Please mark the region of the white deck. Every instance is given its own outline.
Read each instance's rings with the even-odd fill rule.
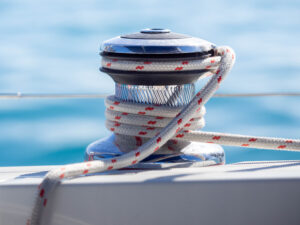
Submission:
[[[111,225],[156,225],[160,224],[171,225],[196,224],[206,225],[223,224],[227,225],[290,224],[300,224],[300,161],[268,162],[245,162],[237,164],[199,168],[184,168],[148,171],[114,171],[107,173],[87,176],[65,181],[58,187],[54,200],[48,202],[45,224],[68,225],[106,224]],[[0,167],[0,224],[9,225],[25,224],[26,220],[29,216],[38,185],[46,171],[53,167]]]

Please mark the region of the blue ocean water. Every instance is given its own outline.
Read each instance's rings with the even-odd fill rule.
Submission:
[[[237,59],[234,69],[220,88],[219,93],[290,91],[300,91],[300,2],[285,0],[264,0],[244,1],[232,0],[222,1],[218,0],[202,1],[170,1],[156,0],[146,1],[132,0],[126,1],[66,0],[62,1],[54,0],[37,1],[33,0],[0,0],[0,93],[13,93],[17,92],[30,93],[99,93],[108,94],[113,92],[114,86],[113,81],[106,75],[98,71],[100,63],[99,48],[101,41],[121,34],[134,32],[147,27],[165,27],[173,31],[203,38],[219,45],[230,45],[236,51]],[[104,127],[104,108],[103,99],[52,99],[36,100],[0,100],[0,166],[61,164],[82,161],[85,148],[89,143],[110,134]],[[300,138],[300,97],[265,97],[263,98],[232,98],[212,99],[207,105],[206,125],[205,130],[287,138]],[[225,147],[227,163],[245,160],[271,160],[300,159],[300,153]]]

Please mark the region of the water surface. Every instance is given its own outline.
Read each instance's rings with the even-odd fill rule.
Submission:
[[[120,34],[134,32],[146,27],[164,27],[176,32],[184,33],[203,38],[219,45],[229,45],[236,51],[237,59],[234,69],[220,88],[219,93],[289,91],[300,91],[300,2],[271,0],[240,1],[235,0],[221,1],[144,1],[132,0],[128,1],[60,0],[43,1],[1,0],[0,8],[0,93],[13,93],[19,91],[25,93],[98,93],[107,94],[113,92],[114,84],[110,78],[97,70],[100,64],[99,50],[100,42]],[[89,143],[110,133],[104,127],[104,108],[103,99],[93,99],[27,100],[0,100],[0,166],[60,164],[82,161],[85,148]],[[290,138],[300,138],[300,97],[295,97],[212,99],[207,105],[206,126],[204,130]],[[300,159],[300,153],[225,147],[228,163],[246,160]]]

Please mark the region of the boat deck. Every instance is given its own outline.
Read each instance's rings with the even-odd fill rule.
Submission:
[[[209,225],[220,224],[237,225],[270,224],[274,225],[289,224],[300,224],[300,161],[274,161],[270,162],[244,162],[226,165],[197,168],[178,168],[154,170],[123,170],[84,176],[74,179],[64,181],[57,189],[53,200],[48,203],[44,224],[69,225],[105,224],[109,225],[126,224],[135,225],[139,224],[147,225],[160,224],[171,225],[194,224]],[[0,224],[11,225],[24,224],[29,216],[34,200],[38,185],[47,171],[56,166],[40,166],[36,167],[0,167]]]

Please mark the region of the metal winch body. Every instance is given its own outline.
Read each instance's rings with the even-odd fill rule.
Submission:
[[[201,39],[195,38],[180,34],[174,33],[165,29],[145,29],[138,33],[120,36],[104,42],[101,48],[102,64],[101,71],[110,75],[115,82],[115,98],[121,101],[143,104],[146,105],[167,106],[174,109],[187,105],[195,95],[195,83],[198,79],[209,75],[209,69],[195,69],[191,66],[188,70],[181,70],[190,60],[201,59],[214,56],[215,52],[215,45]],[[172,163],[187,162],[191,163],[212,160],[219,164],[225,163],[224,151],[220,145],[201,143],[174,140],[170,140],[156,152],[142,161],[149,163]],[[86,160],[93,160],[118,156],[135,149],[149,140],[148,137],[128,135],[116,132],[109,137],[96,141],[88,146],[85,156]],[[147,69],[147,64],[156,63],[157,67],[153,65],[151,69]],[[132,62],[137,62],[140,64],[132,70]],[[164,64],[169,61],[170,66],[160,66],[160,63]],[[174,62],[181,63],[172,69]],[[203,125],[200,128],[204,127],[204,119],[200,118]],[[117,66],[114,62],[118,62]]]

